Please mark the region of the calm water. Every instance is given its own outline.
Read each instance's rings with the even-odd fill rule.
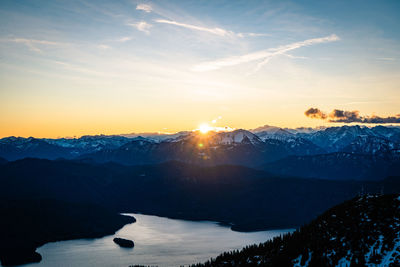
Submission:
[[[23,265],[25,267],[73,267],[78,266],[82,267],[97,266],[127,266],[135,264],[166,266],[174,266],[187,265],[199,262],[203,262],[227,250],[239,249],[246,245],[263,242],[274,237],[292,230],[283,230],[263,231],[248,233],[242,233],[231,231],[228,227],[224,227],[212,222],[198,222],[170,219],[161,217],[137,214],[131,214],[137,219],[136,223],[126,225],[113,236],[96,239],[84,239],[49,243],[36,250],[44,257],[40,263]],[[112,241],[115,236],[134,240],[135,244],[134,249],[121,248]]]

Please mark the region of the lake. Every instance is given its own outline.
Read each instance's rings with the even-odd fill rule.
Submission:
[[[222,252],[241,248],[247,245],[263,242],[292,230],[275,230],[244,233],[232,231],[229,227],[222,226],[214,222],[203,221],[199,222],[171,219],[162,217],[137,214],[129,214],[137,219],[136,223],[126,225],[114,235],[96,239],[84,239],[56,242],[46,244],[36,250],[44,257],[40,263],[22,265],[26,267],[69,267],[78,266],[82,267],[117,266],[128,266],[136,264],[158,266],[174,266],[187,265],[199,262],[203,262],[218,255]],[[121,248],[112,241],[115,236],[133,240],[135,244],[134,249]]]

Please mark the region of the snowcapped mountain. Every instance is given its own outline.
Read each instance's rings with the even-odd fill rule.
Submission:
[[[153,133],[139,133],[123,134],[119,136],[130,138],[142,137],[155,142],[172,141],[173,141],[181,137],[183,137],[190,134],[192,132],[190,131],[180,131],[182,132],[172,133],[173,134],[165,133],[157,133],[159,132]]]
[[[206,134],[196,131],[186,135],[180,136],[172,140],[167,140],[160,142],[152,142],[146,139],[141,142],[132,141],[117,149],[107,149],[83,155],[80,158],[90,159],[100,162],[114,161],[124,164],[139,164],[164,162],[170,160],[175,160],[202,165],[237,164],[252,167],[256,167],[264,163],[283,158],[290,155],[312,155],[325,152],[307,140],[301,138],[297,138],[288,140],[268,139],[263,141],[256,135],[248,131],[240,129],[230,132],[209,132]]]
[[[98,136],[83,136],[79,138],[74,138],[66,139],[68,138],[54,139],[42,139],[51,144],[56,145],[61,147],[77,149],[78,155],[80,151],[88,152],[97,151],[104,149],[114,149],[119,147],[129,142],[131,139],[125,137],[119,136],[96,135]]]
[[[320,127],[311,128],[313,127],[300,127],[292,129],[290,128],[285,128],[283,129],[291,133],[297,134],[298,133],[312,133],[326,129],[328,127],[322,126],[318,126]]]
[[[141,137],[131,138],[131,141],[117,148],[113,149],[103,149],[98,151],[94,151],[90,153],[86,153],[79,156],[79,159],[83,159],[87,160],[101,163],[106,162],[114,162],[122,164],[130,165],[149,164],[147,163],[159,162],[157,157],[153,152],[159,145],[158,143],[148,139]]]
[[[336,152],[341,150],[352,142],[359,136],[375,136],[374,132],[370,128],[356,125],[356,126],[331,127],[324,130],[313,133],[307,134],[300,134],[298,135],[306,139],[323,148],[329,152]]]
[[[257,128],[251,131],[254,133],[264,141],[271,139],[289,141],[293,142],[293,140],[301,138],[305,139],[328,152],[334,152],[343,151],[344,148],[354,143],[360,142],[362,138],[367,138],[376,145],[380,142],[384,142],[384,140],[390,141],[392,146],[396,147],[396,143],[400,143],[400,128],[396,127],[375,126],[371,128],[364,126],[344,126],[338,127],[298,128],[294,129],[274,127],[274,126],[265,125],[265,126]],[[349,147],[345,149],[348,151]],[[372,137],[376,138],[375,141]]]
[[[384,138],[373,136],[361,135],[363,136],[358,136],[348,145],[344,147],[341,151],[345,152],[361,154],[374,154],[372,155],[378,154],[383,155],[389,153],[393,150],[400,148],[400,146],[398,143],[394,143]]]
[[[196,265],[197,267],[226,266],[334,266],[342,267],[347,266],[400,266],[400,195],[363,195],[332,208],[327,211],[307,225],[302,227],[294,232],[276,238],[263,244],[248,246],[240,251],[224,253],[208,262]]]
[[[263,143],[261,139],[256,135],[248,131],[241,129],[230,132],[220,132],[213,134],[212,134],[210,143],[213,145],[223,145],[244,144],[260,145]]]
[[[265,125],[254,129],[248,130],[251,132],[256,134],[262,132],[271,132],[273,133],[277,131],[282,128],[280,128],[275,126]]]
[[[296,139],[296,135],[281,128],[277,128],[272,130],[266,131],[257,132],[256,134],[260,139],[264,141],[268,139],[286,140],[291,139]]]
[[[260,133],[264,133],[262,132],[273,134],[279,132],[277,131],[282,131],[293,134],[301,133],[305,133],[307,134],[312,133],[326,129],[327,127],[322,126],[313,128],[312,127],[308,127],[288,128],[282,128],[274,126],[266,125],[250,130],[249,131],[258,135]]]
[[[398,127],[391,127],[377,126],[370,129],[376,134],[376,135],[387,139],[391,141],[391,142],[400,143],[400,128]]]
[[[264,144],[256,135],[244,130],[237,130],[232,132],[211,132],[204,134],[197,131],[186,135],[181,135],[174,139],[168,139],[161,142],[153,142],[150,140],[134,140],[124,145],[117,149],[104,150],[80,156],[83,158],[90,159],[101,162],[113,161],[125,164],[142,164],[164,162],[170,160],[175,160],[203,165],[233,164],[246,165],[258,164],[263,162],[261,148]]]
[[[85,153],[89,153],[106,149],[115,149],[129,142],[131,139],[119,136],[109,136],[102,135],[98,136],[84,136],[80,138],[39,139],[31,137],[27,138],[17,137],[9,137],[0,139],[0,156],[10,160],[23,159],[21,158],[31,157],[51,159],[62,158],[71,159],[79,156]]]
[[[316,167],[331,166],[345,166],[350,159],[347,156],[341,159],[337,158],[346,154],[337,154],[338,157],[333,157],[326,153],[344,152],[354,154],[377,155],[388,155],[392,158],[399,154],[400,145],[396,141],[400,135],[400,128],[378,126],[373,128],[353,126],[332,127],[320,130],[307,128],[287,129],[267,125],[251,131],[241,129],[229,132],[209,132],[205,134],[198,131],[180,132],[173,135],[155,134],[145,134],[147,136],[129,135],[129,138],[124,136],[84,136],[80,138],[43,139],[11,137],[0,139],[0,156],[8,160],[14,160],[29,157],[34,157],[50,159],[62,158],[71,159],[84,159],[99,162],[113,161],[129,165],[155,163],[175,160],[204,165],[235,164],[256,167],[292,156],[296,156],[297,160],[290,159],[286,163],[282,161],[273,163],[282,170],[295,170],[299,168],[299,163],[304,159],[300,157],[327,154],[327,157],[314,157],[313,159],[324,160],[326,165],[317,163]],[[356,166],[362,166],[362,162],[357,162]],[[310,177],[311,171],[305,176]],[[305,162],[311,162],[307,157]]]
[[[55,159],[60,157],[64,157],[71,158],[70,150],[56,145],[51,144],[41,139],[37,139],[32,137],[27,138],[15,137],[8,137],[6,138],[0,139],[0,156],[8,160],[15,160],[28,157],[42,158],[51,159]]]

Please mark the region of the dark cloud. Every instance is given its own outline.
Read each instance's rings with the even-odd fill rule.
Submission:
[[[325,120],[326,118],[329,122],[346,123],[351,123],[355,122],[360,123],[383,124],[388,123],[400,123],[400,114],[393,116],[386,117],[374,116],[376,115],[370,116],[360,116],[359,111],[349,111],[334,109],[328,116],[323,112],[317,108],[309,108],[305,113],[305,115],[311,118],[321,119]]]
[[[306,109],[305,114],[306,116],[311,118],[322,119],[326,119],[327,117],[327,115],[317,108],[311,108],[307,110]]]
[[[329,121],[332,122],[362,122],[363,117],[360,117],[359,112],[360,111],[347,111],[335,109],[329,114]]]

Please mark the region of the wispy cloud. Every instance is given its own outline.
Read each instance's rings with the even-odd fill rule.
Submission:
[[[190,24],[176,21],[168,17],[171,17],[164,12],[163,12],[158,9],[153,9],[152,5],[146,4],[139,4],[136,6],[136,10],[140,10],[144,11],[148,13],[153,12],[165,18],[169,18],[170,19],[155,19],[154,22],[168,24],[189,29],[197,31],[207,32],[213,34],[224,37],[237,37],[241,38],[248,37],[254,37],[271,36],[270,34],[262,33],[246,32],[240,33],[236,33],[232,31],[217,27],[211,28],[213,27],[207,27]]]
[[[284,55],[292,59],[310,59],[308,57],[300,56],[296,56],[289,54],[285,54],[287,53],[283,54]]]
[[[121,43],[126,42],[131,40],[134,38],[130,37],[126,36],[127,37],[122,37],[114,41],[119,42],[123,42]]]
[[[153,26],[152,25],[144,21],[139,21],[141,22],[133,23],[129,23],[128,25],[133,27],[140,31],[141,31],[147,34],[151,34],[150,33],[149,29]]]
[[[97,46],[98,49],[105,50],[111,49],[111,47],[109,45],[101,44]]]
[[[245,37],[260,37],[271,36],[271,34],[263,33],[254,33],[251,32],[247,33],[238,33],[235,35],[242,38]]]
[[[204,62],[194,66],[192,69],[194,71],[207,71],[216,70],[224,67],[233,66],[249,62],[255,61],[262,60],[255,68],[254,72],[258,71],[262,66],[269,62],[270,59],[275,56],[285,54],[290,51],[303,47],[323,43],[337,41],[341,39],[338,36],[334,34],[328,36],[319,38],[310,39],[303,41],[290,44],[256,52],[240,56],[236,56],[217,60],[214,61]]]
[[[11,42],[18,43],[26,45],[29,49],[36,52],[41,53],[42,51],[38,46],[42,45],[47,46],[65,45],[65,43],[61,43],[52,41],[44,40],[31,39],[21,38],[9,38],[7,39],[1,39],[0,41],[5,42]]]
[[[383,57],[381,58],[377,58],[377,60],[388,61],[394,61],[397,59],[390,57]]]
[[[57,64],[68,70],[85,74],[100,76],[102,76],[105,74],[101,72],[100,72],[90,69],[82,67],[68,63],[61,61],[53,61],[53,63]]]
[[[159,23],[169,24],[193,30],[206,32],[217,35],[225,37],[226,36],[234,36],[235,34],[234,32],[230,31],[220,28],[216,27],[214,28],[210,28],[199,26],[183,23],[178,22],[176,21],[161,19],[156,19],[155,21]]]
[[[147,4],[139,4],[136,6],[136,10],[140,10],[144,11],[148,13],[152,12],[153,9],[151,8],[153,7]]]
[[[238,38],[251,37],[270,36],[269,34],[263,33],[236,33],[232,31],[217,27],[212,28],[210,27],[199,26],[185,23],[179,22],[172,20],[160,19],[156,19],[155,22],[160,23],[168,24],[193,30],[198,31],[206,32],[217,35],[223,37],[240,37]]]

